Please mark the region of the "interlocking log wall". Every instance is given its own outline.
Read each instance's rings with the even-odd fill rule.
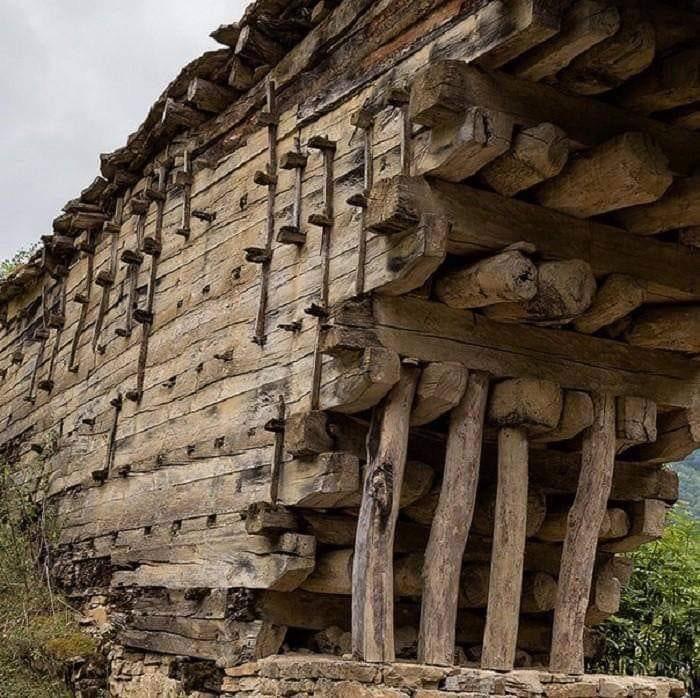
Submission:
[[[457,565],[451,574],[467,598],[455,598],[456,642],[479,655],[486,621],[489,669],[511,667],[516,643],[522,654],[547,661],[563,543],[580,515],[567,516],[580,482],[595,481],[596,457],[610,461],[595,515],[603,522],[586,533],[603,540],[595,560],[591,597],[579,600],[574,633],[614,612],[627,566],[615,555],[659,536],[666,505],[676,500],[678,480],[658,465],[691,450],[698,442],[698,365],[689,355],[700,352],[697,330],[700,281],[695,250],[670,240],[640,236],[700,224],[680,201],[690,201],[700,140],[691,132],[630,111],[648,84],[630,87],[623,109],[534,82],[616,35],[618,8],[608,6],[604,28],[585,29],[591,13],[569,14],[538,1],[409,2],[398,18],[391,2],[348,1],[317,12],[306,37],[276,52],[267,32],[219,29],[218,39],[237,49],[230,55],[231,86],[245,74],[252,82],[235,93],[195,76],[185,99],[175,89],[162,104],[158,126],[145,127],[122,152],[103,158],[105,179],[65,208],[40,262],[2,288],[0,423],[5,456],[15,464],[19,479],[40,469],[49,477],[45,493],[57,500],[63,527],[58,572],[70,593],[109,588],[115,608],[130,612],[122,640],[126,645],[232,663],[278,651],[289,627],[288,641],[323,647],[320,634],[335,625],[348,630],[353,564],[356,581],[372,583],[355,602],[383,588],[393,603],[391,575],[387,580],[380,550],[391,550],[391,526],[373,533],[380,557],[373,561],[360,544],[352,551],[359,507],[361,527],[377,524],[366,495],[361,497],[364,465],[394,492],[380,509],[396,521],[397,636],[413,652],[419,625],[430,634],[430,619],[419,620],[422,590],[440,596],[430,565],[422,566],[433,517],[447,528],[456,512],[439,502],[449,413],[459,429],[461,406],[477,380],[483,417],[486,385],[508,377],[548,382],[560,401],[554,420],[540,422],[523,407],[524,423],[493,416],[484,429],[484,447],[472,526],[468,514],[454,543]],[[522,525],[516,567],[490,572],[491,583],[524,569],[522,595],[518,587],[504,604],[489,584],[492,536],[499,546],[511,515]],[[528,479],[495,489],[496,462],[510,474],[516,463]],[[277,63],[264,82],[243,69]],[[557,609],[556,632],[567,634],[566,609]],[[565,566],[578,559],[571,540],[564,545]],[[494,634],[514,641],[502,652],[493,648]],[[387,621],[363,605],[368,626]],[[577,668],[569,657],[555,656],[563,671]],[[606,423],[604,442],[596,441],[595,422]],[[369,659],[373,638],[354,648]],[[389,632],[379,658],[394,654]],[[379,404],[366,450],[370,410]],[[480,450],[481,425],[473,425],[476,453]],[[445,659],[445,646],[422,650]],[[588,511],[578,492],[574,511]],[[514,514],[503,501],[519,500]],[[407,444],[390,441],[405,431]]]

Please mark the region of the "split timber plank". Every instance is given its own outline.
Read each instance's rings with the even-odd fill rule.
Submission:
[[[420,372],[416,366],[407,364],[402,367],[400,379],[380,407],[375,409],[367,445],[368,457],[359,516],[352,576],[353,653],[365,661],[382,662],[393,661],[395,656],[394,635],[393,546],[406,458],[410,413]]]
[[[691,174],[700,159],[700,138],[685,130],[589,98],[566,95],[547,85],[526,81],[498,72],[489,72],[459,61],[436,61],[416,77],[412,91],[411,116],[419,123],[434,125],[431,116],[437,112],[457,120],[466,109],[475,105],[509,114],[519,126],[533,126],[542,122],[550,122],[562,128],[572,142],[585,147],[596,146],[624,132],[643,132],[654,140],[669,159],[671,171],[681,174]]]
[[[329,332],[326,342],[343,346],[379,344],[406,356],[412,356],[422,361],[456,361],[474,369],[488,372],[496,377],[532,377],[553,381],[568,389],[609,392],[613,394],[647,398],[658,403],[684,407],[691,406],[697,399],[700,371],[698,363],[665,351],[642,349],[614,341],[566,331],[500,323],[467,311],[455,309],[416,297],[377,298],[362,302],[349,302],[339,305],[333,315],[336,327]]]
[[[509,246],[522,241],[532,243],[543,257],[556,260],[579,259],[589,263],[595,276],[606,276],[613,273],[622,274],[645,281],[650,289],[661,286],[671,293],[678,291],[678,300],[688,300],[687,294],[694,296],[700,294],[700,276],[697,272],[698,253],[689,247],[642,237],[619,228],[588,220],[580,220],[556,211],[464,185],[435,180],[428,182],[421,178],[396,178],[392,179],[391,192],[386,194],[385,200],[392,196],[394,188],[406,187],[415,198],[411,207],[417,211],[425,207],[444,217],[451,223],[446,252],[453,255],[482,255],[489,252],[499,252]],[[373,203],[371,195],[368,215],[372,214]]]
[[[590,596],[598,537],[611,489],[615,456],[616,433],[615,426],[615,400],[611,395],[593,394],[594,422],[584,435],[581,472],[576,497],[568,518],[566,537],[564,543],[554,619],[550,665],[550,671],[581,675],[584,671],[584,620]]]

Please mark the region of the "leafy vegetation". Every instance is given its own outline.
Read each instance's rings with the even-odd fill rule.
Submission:
[[[6,278],[19,266],[27,262],[36,250],[38,246],[34,245],[27,248],[19,250],[12,258],[0,261],[0,282]]]
[[[631,555],[634,563],[634,573],[623,595],[620,611],[601,626],[605,643],[602,656],[591,666],[592,670],[612,673],[662,675],[680,678],[689,686],[697,688],[700,684],[700,522],[691,515],[686,507],[678,506],[670,512],[667,530],[661,540],[644,546]]]
[[[50,565],[49,552],[57,531],[53,511],[41,499],[30,495],[29,491],[41,490],[41,461],[37,460],[38,474],[31,473],[31,487],[21,485],[7,466],[0,463],[0,553],[0,695],[4,698],[62,698],[70,695],[63,680],[65,662],[72,657],[91,655],[96,649],[93,640],[80,631],[75,614],[61,597],[52,589],[48,571]]]
[[[693,452],[685,461],[670,464],[670,467],[678,473],[680,485],[680,499],[687,504],[689,511],[696,519],[700,520],[700,450]]]

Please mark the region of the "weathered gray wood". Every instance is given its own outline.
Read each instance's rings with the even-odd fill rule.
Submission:
[[[469,372],[464,395],[451,414],[443,483],[426,551],[423,572],[423,595],[418,646],[418,660],[430,664],[451,665],[453,660],[461,565],[475,504],[484,420],[488,388],[488,375],[478,372]]]
[[[614,5],[596,0],[580,0],[571,5],[563,17],[561,31],[553,37],[524,54],[509,67],[509,71],[523,78],[536,81],[551,77],[564,68],[575,58],[586,51],[591,47],[615,34],[619,28],[620,22],[619,12]]]
[[[655,402],[641,398],[626,397],[616,399],[616,430],[618,442],[617,447],[618,453],[633,446],[656,441],[657,435],[657,407]]]
[[[660,415],[658,420],[657,437],[654,443],[645,444],[633,449],[627,457],[643,463],[662,464],[682,460],[700,446],[700,409],[695,407],[683,410],[676,410]]]
[[[595,420],[584,436],[581,472],[576,497],[568,518],[567,531],[562,558],[554,620],[550,661],[550,669],[555,672],[582,674],[584,670],[583,636],[585,615],[590,594],[598,536],[611,490],[615,453],[615,402],[613,396],[596,393],[593,397]]]
[[[393,584],[393,543],[406,457],[410,411],[419,377],[419,368],[409,365],[403,365],[398,383],[389,394],[380,408],[375,410],[371,432],[368,438],[368,463],[365,474],[353,563],[353,589],[352,600],[353,622],[353,654],[366,661],[394,661]]]
[[[664,501],[649,499],[640,502],[636,502],[631,505],[630,513],[631,523],[628,535],[622,539],[606,543],[602,548],[605,552],[619,553],[632,552],[642,545],[661,538],[663,534],[668,506]]]
[[[593,423],[593,405],[589,394],[581,391],[564,391],[563,406],[560,421],[556,428],[541,435],[534,436],[533,441],[541,443],[547,443],[566,440],[573,438]]]
[[[700,353],[700,305],[689,305],[669,308],[651,308],[645,309],[637,315],[632,325],[625,333],[625,337],[629,343],[636,346],[654,349],[662,349],[680,352]]]
[[[584,218],[631,206],[653,202],[660,198],[671,184],[673,180],[666,157],[652,139],[639,132],[629,132],[616,137],[571,160],[559,176],[541,185],[536,192],[536,198],[543,205],[579,218]]]
[[[235,98],[237,94],[236,92],[227,88],[200,78],[195,78],[190,82],[187,92],[187,103],[197,109],[207,112],[214,113],[218,113],[224,110]]]
[[[284,434],[286,451],[296,458],[303,458],[312,457],[318,454],[332,450],[333,441],[328,431],[327,415],[321,411],[312,411],[292,415],[286,419]]]
[[[411,415],[411,426],[418,426],[428,424],[449,411],[461,401],[468,382],[468,372],[462,365],[452,362],[430,362],[422,370]]]
[[[590,308],[583,314],[574,320],[574,326],[578,332],[591,334],[625,317],[642,305],[647,297],[645,285],[633,277],[619,274],[610,274],[599,289]]]

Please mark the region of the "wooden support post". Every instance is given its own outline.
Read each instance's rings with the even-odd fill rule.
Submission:
[[[309,218],[309,223],[318,225],[322,228],[321,249],[321,280],[318,306],[306,310],[317,317],[317,330],[312,377],[311,400],[311,409],[315,410],[319,408],[323,354],[322,348],[323,332],[323,326],[327,323],[330,265],[330,250],[334,221],[334,160],[336,148],[336,143],[323,137],[312,137],[308,142],[308,148],[322,151],[324,166],[323,193],[323,212],[319,218],[313,214]]]
[[[598,537],[611,491],[616,439],[615,398],[607,394],[594,394],[593,399],[595,420],[584,436],[581,471],[575,501],[569,513],[566,537],[563,549],[556,606],[555,610],[550,661],[550,670],[557,673],[582,674],[584,670],[584,651],[583,640],[585,616],[590,594]]]
[[[464,396],[451,414],[444,475],[437,508],[432,525],[423,568],[423,596],[418,644],[418,661],[429,664],[452,665],[454,658],[456,624],[462,560],[474,510],[482,445],[483,425],[487,399],[488,375],[481,372],[470,372]]]
[[[278,399],[278,408],[277,417],[271,429],[266,425],[266,429],[274,431],[274,443],[273,458],[271,466],[270,487],[270,501],[272,505],[277,505],[278,499],[280,476],[284,454],[285,433],[286,425],[286,408],[284,396],[280,395]]]
[[[37,385],[40,390],[49,393],[54,389],[54,374],[57,361],[61,346],[61,340],[63,331],[62,327],[58,328],[54,339],[54,343],[49,361],[49,365],[46,378],[42,379]],[[65,280],[60,284],[58,292],[57,307],[58,305],[57,313],[64,315],[66,306],[66,285]]]
[[[387,100],[388,104],[399,110],[400,126],[400,165],[401,173],[405,175],[411,175],[412,151],[412,123],[409,114],[410,93],[408,90],[400,88],[391,88]]]
[[[105,465],[103,470],[93,472],[93,478],[100,483],[109,478],[114,459],[119,418],[123,405],[123,399],[121,394],[116,394],[118,395],[109,402],[113,409],[112,421],[108,439]]]
[[[181,226],[177,229],[176,233],[184,238],[185,241],[189,240],[191,229],[191,206],[192,174],[189,150],[185,149],[183,156],[183,166],[182,170],[176,173],[174,179],[174,183],[181,188],[183,197]]]
[[[277,155],[278,120],[276,97],[276,86],[274,80],[269,80],[267,84],[267,110],[260,115],[260,120],[267,123],[268,137],[268,160],[267,173],[270,179],[267,188],[267,209],[265,251],[267,258],[261,265],[259,300],[252,341],[262,347],[266,341],[266,319],[270,270],[272,255],[272,244],[274,239],[275,225],[274,217],[277,188],[277,170],[278,166]]]
[[[355,283],[356,296],[363,295],[365,288],[365,271],[367,240],[366,221],[366,211],[367,201],[374,182],[374,163],[373,159],[374,121],[372,114],[361,108],[352,116],[352,124],[363,132],[363,159],[364,163],[363,190],[360,196],[356,196],[349,202],[361,207],[361,216],[360,231],[358,243],[358,262]]]
[[[87,266],[85,290],[83,294],[85,302],[81,304],[80,314],[72,343],[68,367],[69,371],[75,373],[79,370],[77,359],[81,336],[86,324],[88,315],[94,275],[94,248],[95,242],[93,232],[88,232],[87,262]]]
[[[498,478],[488,603],[481,664],[484,669],[506,671],[513,670],[517,641],[524,561],[528,499],[528,433],[555,428],[559,422],[562,410],[562,391],[554,382],[527,379],[510,379],[494,385],[489,408],[489,419],[498,426]]]
[[[393,544],[407,451],[410,413],[420,372],[416,365],[405,361],[401,371],[400,380],[379,407],[375,408],[367,444],[367,461],[356,537],[352,579],[352,639],[353,655],[363,660],[373,662],[391,662],[395,658],[393,616]]]
[[[109,267],[106,271],[98,272],[95,282],[102,287],[102,292],[100,304],[93,334],[92,346],[94,351],[96,350],[105,318],[109,308],[111,289],[115,281],[118,262],[119,236],[121,229],[123,210],[123,198],[119,197],[117,200],[114,214],[112,220],[104,224],[103,231],[110,239],[110,248]]]
[[[304,170],[307,164],[307,156],[301,152],[300,139],[295,136],[295,150],[284,154],[280,160],[280,169],[294,169],[294,199],[291,225],[281,227],[277,236],[277,241],[283,244],[293,244],[299,246],[305,245],[306,233],[302,227],[302,187]]]
[[[135,317],[134,313],[137,305],[139,268],[143,260],[142,250],[145,233],[146,219],[149,203],[146,199],[132,196],[129,204],[131,215],[136,217],[136,235],[135,246],[131,249],[127,248],[122,251],[121,258],[127,265],[127,276],[128,292],[125,324],[123,328],[118,328],[117,334],[126,337],[131,336],[135,323]]]

